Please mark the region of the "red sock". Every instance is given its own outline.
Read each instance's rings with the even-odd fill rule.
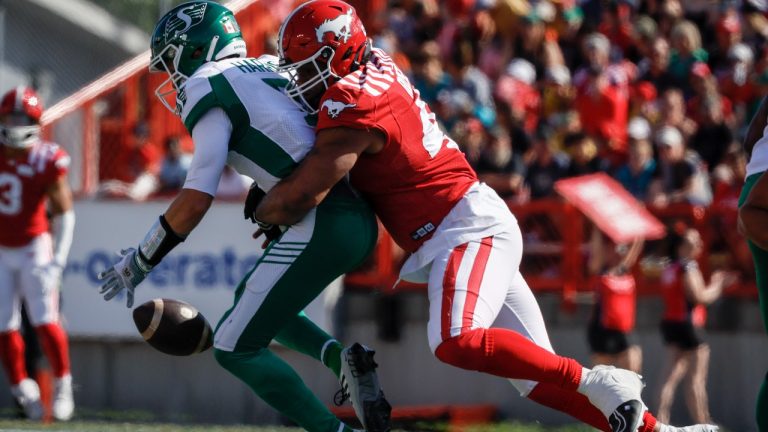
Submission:
[[[69,357],[67,336],[60,325],[55,323],[50,323],[35,327],[41,343],[41,345],[51,366],[54,377],[59,378],[70,373]]]
[[[576,390],[581,378],[582,367],[577,361],[551,353],[518,333],[507,329],[498,328],[484,329],[480,328],[464,332],[457,336],[444,340],[438,347],[435,353],[436,357],[444,362],[463,369],[474,370],[512,379],[523,379],[549,383],[567,390]]]
[[[640,432],[653,432],[657,422],[656,418],[649,411],[645,411],[643,419],[644,423],[638,430]]]
[[[25,365],[24,356],[24,352],[25,346],[24,341],[18,330],[0,333],[0,358],[11,385],[17,385],[28,376]]]
[[[610,432],[611,430],[609,423],[601,411],[592,405],[587,397],[573,390],[566,390],[551,384],[539,382],[529,394],[528,398],[540,404],[554,409],[567,414],[601,431]]]

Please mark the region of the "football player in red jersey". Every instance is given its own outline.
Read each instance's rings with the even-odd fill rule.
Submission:
[[[41,102],[34,90],[24,87],[18,87],[5,94],[0,102],[0,329],[0,358],[11,385],[11,391],[29,419],[40,419],[43,413],[38,385],[28,376],[24,363],[24,343],[19,331],[22,299],[26,304],[29,317],[51,366],[55,379],[53,414],[55,419],[65,421],[72,417],[74,409],[67,337],[60,323],[58,300],[61,278],[71,244],[74,227],[74,216],[71,191],[67,181],[67,174],[70,158],[58,145],[40,140],[40,120],[43,110]],[[46,204],[52,216],[50,224],[46,214]]]
[[[522,240],[518,224],[506,205],[491,188],[481,183],[454,141],[439,129],[435,117],[406,77],[383,51],[373,48],[353,7],[339,0],[315,0],[300,5],[285,19],[278,36],[282,69],[293,77],[286,92],[308,112],[318,114],[315,146],[292,174],[284,179],[263,198],[254,214],[264,232],[277,225],[291,225],[322,200],[334,184],[348,175],[352,183],[370,203],[397,243],[411,255],[399,273],[404,280],[427,282],[430,305],[428,332],[430,347],[439,360],[464,369],[476,370],[511,379],[516,388],[526,397],[569,414],[603,431],[672,431],[679,430],[657,423],[641,401],[642,380],[631,371],[604,366],[587,369],[572,359],[554,355],[537,302],[518,269],[522,253]],[[715,426],[699,425],[683,429],[689,431],[713,431]]]

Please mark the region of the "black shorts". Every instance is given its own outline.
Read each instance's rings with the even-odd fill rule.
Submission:
[[[693,325],[690,321],[662,321],[660,327],[663,339],[666,345],[672,345],[684,350],[692,350],[697,348],[704,343],[704,329]]]
[[[609,354],[611,355],[618,354],[628,349],[632,343],[630,335],[622,331],[606,328],[600,324],[597,320],[592,320],[588,327],[587,337],[590,349],[593,353],[602,354]]]

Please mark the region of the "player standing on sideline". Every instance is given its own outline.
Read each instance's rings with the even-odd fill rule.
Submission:
[[[11,385],[11,392],[24,411],[27,418],[37,420],[42,418],[43,413],[38,385],[27,373],[24,355],[25,346],[19,331],[21,319],[21,300],[25,302],[31,323],[36,332],[53,371],[55,386],[52,415],[57,420],[66,421],[72,418],[74,410],[68,341],[60,322],[59,309],[59,292],[62,275],[72,241],[75,220],[71,192],[67,178],[70,158],[60,146],[40,139],[40,120],[43,109],[40,99],[31,88],[18,87],[5,94],[0,102],[0,329],[0,358]],[[52,215],[50,231],[46,211],[46,201]]]
[[[165,106],[180,115],[196,146],[184,186],[163,215],[159,217],[137,248],[123,249],[121,261],[98,276],[104,281],[101,291],[108,301],[125,288],[128,308],[132,306],[134,289],[161,260],[190,234],[209,209],[226,163],[253,179],[262,190],[269,190],[279,179],[289,174],[314,143],[314,134],[305,114],[280,91],[289,81],[276,72],[277,57],[246,58],[246,45],[232,11],[212,1],[194,1],[174,7],[158,21],[151,38],[151,71],[169,75],[155,92]],[[372,352],[358,343],[347,349],[303,315],[303,310],[333,280],[361,264],[377,243],[377,223],[371,209],[342,181],[335,187],[328,200],[269,244],[262,257],[237,287],[233,305],[220,320],[214,335],[215,358],[222,366],[250,386],[259,397],[306,430],[314,432],[336,432],[351,431],[308,388],[292,368],[268,348],[272,339],[322,362],[341,378],[343,392],[348,392],[360,420],[369,431],[388,431],[390,408],[379,387]],[[374,407],[376,416],[369,414]]]
[[[522,252],[522,236],[513,214],[493,190],[480,182],[454,141],[440,131],[434,116],[402,72],[383,51],[371,47],[364,28],[351,5],[337,0],[316,0],[299,5],[286,19],[279,32],[281,69],[292,75],[292,81],[286,92],[309,113],[319,113],[315,146],[294,172],[275,186],[264,198],[254,214],[262,227],[293,224],[322,202],[334,184],[348,175],[353,185],[368,200],[397,243],[411,254],[400,273],[404,279],[427,283],[430,308],[428,335],[431,349],[440,360],[455,366],[509,378],[525,397],[565,412],[604,431],[634,431],[642,424],[642,430],[677,430],[657,423],[640,400],[643,384],[637,373],[605,366],[587,369],[572,359],[554,355],[536,299],[518,270]],[[716,430],[716,427],[702,425],[689,430]]]
[[[761,315],[763,320],[764,327],[768,332],[768,192],[768,176],[764,175],[768,167],[768,97],[765,97],[751,122],[744,141],[744,149],[749,157],[749,161],[747,165],[746,180],[739,200],[739,230],[747,237],[750,250],[754,259]],[[768,372],[767,370],[757,398],[756,420],[760,432],[768,432]]]

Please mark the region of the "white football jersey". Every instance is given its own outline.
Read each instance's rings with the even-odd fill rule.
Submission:
[[[200,118],[214,108],[221,108],[229,119],[232,129],[228,146],[227,163],[240,173],[254,179],[262,190],[268,191],[282,178],[288,175],[314,144],[314,125],[310,117],[282,92],[288,81],[286,77],[276,72],[278,60],[275,56],[265,55],[258,58],[237,58],[207,63],[200,67],[186,82],[183,90],[178,99],[182,105],[181,117],[190,134]]]
[[[754,174],[768,170],[768,126],[763,130],[763,135],[753,147],[751,156],[746,168],[746,178]]]

